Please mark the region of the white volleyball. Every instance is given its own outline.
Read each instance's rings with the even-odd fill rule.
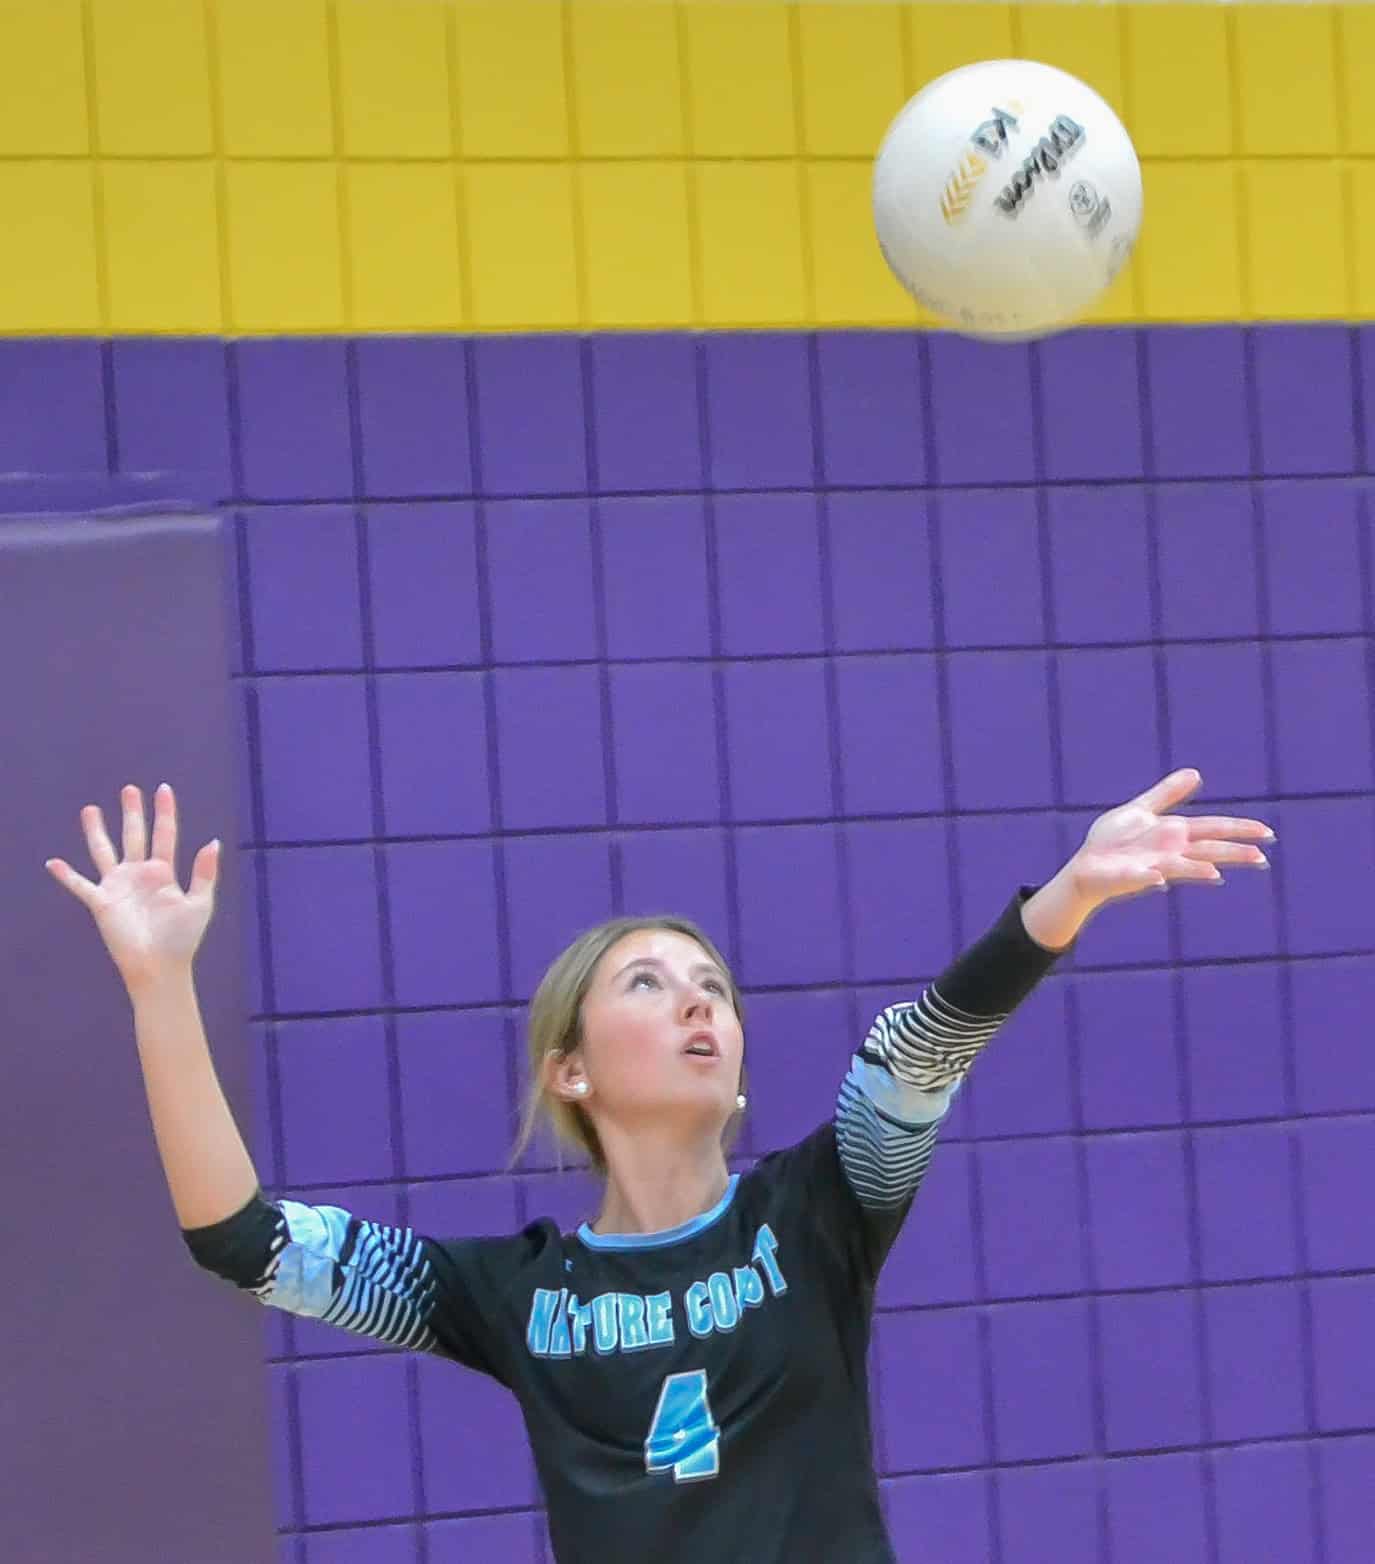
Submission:
[[[1138,236],[1143,209],[1140,164],[1127,131],[1109,105],[1086,84],[1060,69],[1031,60],[989,60],[950,71],[927,85],[902,108],[888,129],[876,155],[873,182],[874,214],[881,251],[900,282],[927,309],[967,335],[1014,340],[1043,335],[1070,324],[1092,306],[1125,264]]]

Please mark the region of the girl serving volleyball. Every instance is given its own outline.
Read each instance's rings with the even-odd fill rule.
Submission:
[[[916,998],[883,1009],[848,1062],[831,1120],[741,1175],[728,1172],[726,1153],[746,1102],[744,1003],[725,956],[696,924],[670,916],[615,919],[583,933],[549,966],[529,1006],[530,1087],[518,1145],[545,1114],[559,1135],[582,1148],[604,1182],[599,1213],[570,1234],[544,1218],[505,1238],[436,1238],[362,1219],[339,1207],[265,1198],[214,1073],[196,1005],[191,964],[213,913],[219,844],[200,849],[185,893],[175,877],[176,804],[165,783],[155,796],[151,853],[140,790],[123,789],[123,861],[118,860],[96,805],[80,815],[99,884],[54,858],[49,871],[89,909],[130,995],[155,1134],[184,1241],[198,1264],[272,1306],[490,1374],[517,1397],[533,1448],[558,1564],[635,1564],[711,1560],[774,1564],[893,1564],[872,1460],[866,1357],[877,1278],[919,1188],[951,1099],[979,1054],[1102,906],[1176,883],[1221,883],[1220,865],[1265,866],[1263,821],[1172,814],[1202,783],[1197,771],[1179,770],[1096,820],[1072,858],[1042,887],[1019,886],[995,925]],[[915,1405],[911,1417],[940,1417],[939,1406]]]

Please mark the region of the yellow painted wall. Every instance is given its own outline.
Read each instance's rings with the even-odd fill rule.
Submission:
[[[842,0],[0,0],[0,334],[223,334],[901,325],[923,320],[883,266],[868,209],[871,157],[891,116],[925,81],[958,64],[1010,54],[1045,60],[1086,79],[1122,114],[1143,159],[1146,213],[1138,253],[1093,318],[1102,322],[1371,318],[1375,311],[1375,116],[1360,113],[1365,87],[1375,87],[1375,6],[1359,5],[860,3]]]

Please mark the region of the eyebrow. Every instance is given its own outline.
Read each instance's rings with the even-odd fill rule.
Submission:
[[[646,957],[635,959],[628,963],[616,974],[617,978],[639,965],[650,965],[662,968],[665,964],[658,958]],[[693,965],[689,970],[693,972],[705,971],[716,974],[725,980],[725,974],[714,963],[700,962]]]

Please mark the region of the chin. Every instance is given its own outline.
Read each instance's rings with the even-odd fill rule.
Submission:
[[[685,1114],[712,1126],[724,1126],[734,1112],[736,1091],[731,1091],[728,1096],[723,1095],[713,1082],[707,1090],[707,1083],[701,1083],[698,1089],[666,1093],[660,1104],[664,1111]]]

